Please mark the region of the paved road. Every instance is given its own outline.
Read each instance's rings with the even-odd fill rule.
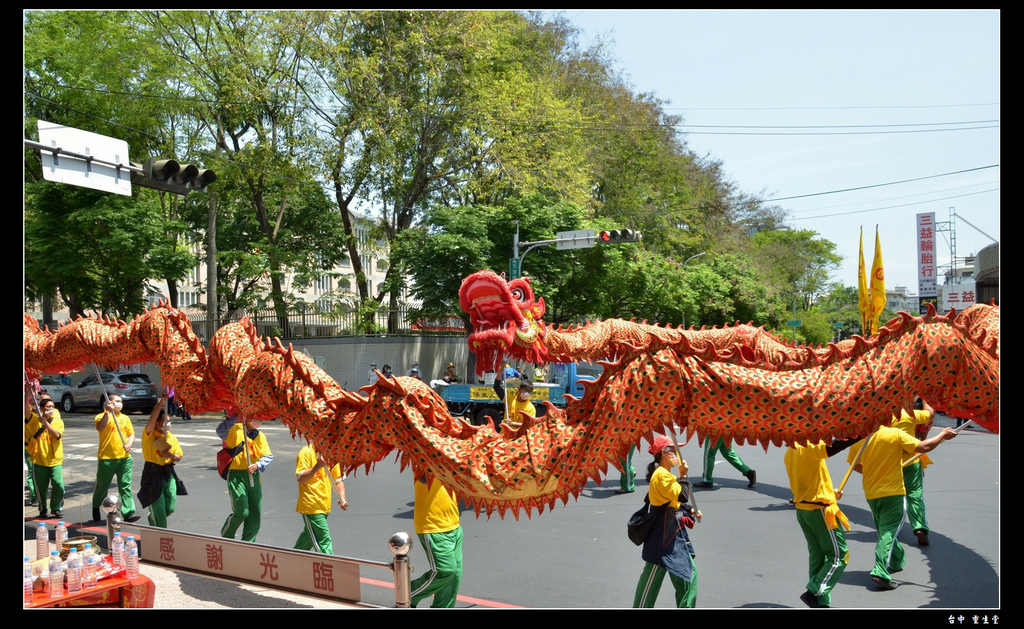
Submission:
[[[602,487],[590,482],[577,500],[533,516],[476,518],[472,511],[463,511],[465,572],[458,607],[629,608],[641,566],[640,551],[625,538],[625,520],[642,503],[643,471],[651,458],[644,450],[634,458],[641,482],[635,495],[616,495],[618,472],[612,469]],[[858,476],[848,483],[842,507],[852,521],[850,564],[833,596],[835,607],[862,609],[895,608],[927,608],[935,610],[997,610],[1000,606],[999,550],[999,435],[968,429],[936,450],[925,480],[932,545],[919,548],[908,530],[901,535],[909,558],[898,590],[879,592],[868,578],[876,536]],[[797,526],[780,449],[743,446],[736,450],[759,474],[755,489],[722,459],[716,467],[717,488],[697,491],[697,502],[706,517],[691,534],[698,554],[700,608],[798,608],[806,577],[806,545]],[[337,555],[389,562],[386,542],[393,531],[412,531],[412,480],[409,472],[401,474],[393,457],[377,464],[369,476],[362,473],[348,479],[349,512],[334,511],[329,519]],[[216,536],[229,508],[225,488],[213,465],[219,441],[214,432],[217,419],[211,416],[172,425],[187,455],[178,469],[191,494],[180,499],[178,510],[171,518],[172,528]],[[286,426],[274,421],[264,425],[276,459],[266,474],[263,525],[258,542],[291,548],[301,523],[294,511],[296,492],[294,457],[303,442],[292,440]],[[88,520],[95,467],[95,437],[91,415],[67,415],[65,476],[69,496],[65,514],[67,520]],[[393,605],[388,572],[363,569],[363,600],[374,605]],[[695,477],[701,473],[701,451],[694,440],[682,451]],[[829,462],[837,483],[846,472],[844,456]],[[665,584],[657,607],[672,607],[671,586]],[[416,546],[410,556],[414,567],[427,565],[422,550]],[[136,454],[136,488],[141,471],[141,455]],[[952,420],[939,415],[936,426],[952,425]],[[132,415],[138,431],[146,418]]]

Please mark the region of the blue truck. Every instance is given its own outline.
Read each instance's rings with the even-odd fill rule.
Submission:
[[[498,428],[504,416],[504,401],[497,396],[492,385],[481,382],[476,384],[446,384],[436,383],[435,388],[445,402],[450,413],[463,419],[473,425],[482,425],[490,421]],[[567,401],[563,396],[567,393],[580,398],[584,392],[581,382],[597,380],[603,369],[598,363],[550,363],[547,368],[545,381],[535,381],[531,400],[537,409],[538,417],[546,413],[546,406],[542,403],[546,401],[563,409]],[[516,395],[517,387],[510,386],[506,391],[511,398]]]

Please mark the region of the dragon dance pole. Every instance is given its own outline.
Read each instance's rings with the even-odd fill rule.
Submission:
[[[31,381],[28,377],[27,371],[24,372],[25,376],[26,385],[32,396],[32,401],[36,412],[41,419],[42,417],[42,413],[34,389],[31,384]]]
[[[109,396],[106,390],[96,363],[94,361],[92,365],[97,379],[97,383],[100,387],[105,401],[104,409],[106,412],[106,407],[110,402]],[[116,416],[112,414],[112,417],[115,429],[120,439],[122,446],[126,453],[130,456],[131,452],[128,448]]]
[[[862,456],[866,446],[875,433],[871,433],[863,442],[854,460],[847,471],[840,485],[836,490],[836,493],[841,493],[851,474],[859,462]]]
[[[918,453],[904,463],[903,463],[902,467],[906,467],[913,464],[919,460],[925,453]],[[958,427],[954,428],[954,432],[958,433],[964,428],[974,421],[969,418],[965,423]]]
[[[242,429],[244,450],[246,455],[246,461],[247,465],[246,468],[249,478],[250,489],[254,487],[253,474],[247,469],[252,465],[249,452],[249,441],[247,435],[247,431],[245,423],[245,418],[243,415],[242,420]]]

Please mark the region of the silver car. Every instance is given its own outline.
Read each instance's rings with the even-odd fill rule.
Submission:
[[[157,388],[148,375],[141,373],[106,373],[99,374],[104,387],[98,384],[96,375],[87,376],[81,383],[66,390],[61,398],[60,406],[63,412],[71,413],[80,408],[93,408],[100,409],[105,408],[107,397],[117,394],[123,400],[123,412],[140,411],[145,414],[149,414],[158,401]],[[102,393],[105,388],[106,396]]]
[[[46,394],[57,404],[59,404],[63,397],[64,392],[70,387],[62,383],[59,379],[54,377],[45,376],[40,378],[40,385],[39,396]]]

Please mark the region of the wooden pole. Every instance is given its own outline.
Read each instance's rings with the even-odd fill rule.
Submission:
[[[681,451],[676,434],[673,428],[670,427],[669,432],[673,442],[677,457],[680,462],[682,461]],[[687,484],[691,487],[689,499],[693,502],[693,507],[695,514],[698,510],[696,503],[694,492],[692,490],[692,485]],[[700,521],[695,516],[695,521]],[[687,481],[689,481],[688,474],[687,476]]]

